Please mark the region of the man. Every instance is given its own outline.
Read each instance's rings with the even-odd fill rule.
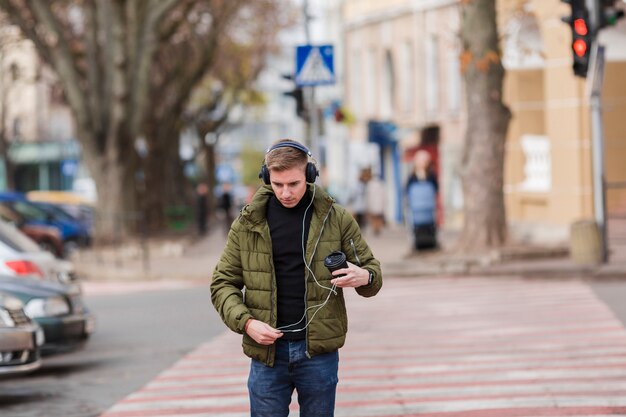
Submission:
[[[429,152],[423,149],[416,152],[414,159],[414,168],[407,182],[406,191],[411,220],[413,227],[414,238],[413,245],[413,251],[417,251],[434,249],[438,248],[437,237],[436,210],[437,202],[438,183],[435,173],[432,168],[431,157]]]
[[[230,183],[224,183],[223,187],[219,205],[223,212],[224,216],[225,233],[228,233],[230,226],[233,222],[232,209],[233,202],[232,187]]]
[[[212,303],[230,330],[243,334],[243,351],[252,359],[248,383],[252,417],[287,417],[293,389],[297,391],[301,417],[319,416],[328,417],[334,415],[338,365],[338,349],[344,344],[347,330],[347,317],[342,289],[352,287],[363,297],[374,296],[383,285],[380,264],[374,257],[353,217],[320,188],[314,185],[318,172],[314,164],[307,160],[311,155],[307,148],[295,141],[283,140],[273,145],[266,153],[260,176],[266,184],[258,190],[250,204],[244,207],[238,219],[232,225],[224,251],[215,269],[211,286]],[[338,249],[346,255],[349,267],[336,270],[332,275],[324,265],[324,258]]]
[[[196,188],[196,216],[198,232],[199,236],[204,236],[207,231],[208,201],[207,203],[208,191],[208,186],[203,183],[199,183]]]

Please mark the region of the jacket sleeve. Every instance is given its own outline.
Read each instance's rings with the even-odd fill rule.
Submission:
[[[372,285],[357,287],[356,290],[358,294],[364,297],[371,297],[377,294],[382,286],[382,272],[380,263],[374,256],[370,248],[362,235],[358,224],[352,215],[345,210],[341,210],[340,219],[342,240],[342,250],[346,255],[348,261],[370,271],[374,274],[374,279]]]
[[[210,287],[212,303],[226,325],[235,332],[242,334],[245,329],[245,324],[248,320],[253,317],[248,308],[244,303],[243,282],[243,273],[239,241],[236,225],[233,225],[229,233],[227,242],[223,252],[214,270],[212,280]]]

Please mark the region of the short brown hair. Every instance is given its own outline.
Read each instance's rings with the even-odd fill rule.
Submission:
[[[284,146],[270,151],[265,156],[265,164],[268,170],[272,171],[272,170],[280,172],[296,167],[300,167],[304,168],[308,162],[308,155],[304,152],[296,148],[288,146]],[[283,142],[297,142],[290,139],[283,139],[276,142],[273,146],[274,146]]]

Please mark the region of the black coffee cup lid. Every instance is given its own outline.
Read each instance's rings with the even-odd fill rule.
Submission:
[[[335,251],[331,253],[324,259],[324,265],[327,267],[334,267],[342,264],[346,261],[346,257],[344,253],[340,251]]]

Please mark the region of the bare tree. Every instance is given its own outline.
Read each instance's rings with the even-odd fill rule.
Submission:
[[[100,237],[111,237],[120,226],[119,219],[130,213],[147,212],[152,207],[160,213],[153,222],[162,225],[163,187],[182,175],[178,158],[178,133],[180,129],[180,116],[194,86],[217,61],[224,36],[234,34],[232,24],[237,18],[254,20],[255,16],[248,13],[250,4],[279,4],[277,0],[95,0],[0,0],[0,8],[5,11],[10,21],[21,29],[24,36],[32,41],[41,57],[57,74],[74,117],[84,159],[97,185],[100,215],[97,231]]]
[[[461,0],[462,13],[461,34],[462,47],[461,64],[464,75],[468,114],[468,122],[461,168],[464,202],[464,225],[459,244],[460,249],[467,251],[478,251],[503,245],[507,237],[507,228],[503,189],[505,142],[511,114],[502,99],[504,69],[502,65],[496,17],[496,0]]]
[[[153,73],[157,86],[150,91],[154,109],[147,115],[147,135],[150,139],[150,150],[146,166],[147,189],[154,189],[162,186],[164,198],[156,193],[147,193],[145,202],[152,229],[159,229],[163,223],[162,214],[166,205],[175,205],[184,200],[184,189],[176,179],[182,176],[181,164],[178,157],[165,167],[162,161],[169,155],[177,155],[180,132],[185,123],[191,121],[198,131],[200,138],[204,138],[208,132],[219,132],[228,118],[229,111],[236,105],[249,103],[248,97],[253,91],[251,87],[265,64],[267,54],[276,51],[278,31],[292,23],[291,10],[278,0],[243,1],[233,13],[230,24],[208,39],[202,31],[208,29],[198,25],[179,28],[177,43],[171,43],[159,51]],[[215,184],[213,173],[215,168],[214,151],[215,143],[201,143],[206,156],[210,190]],[[213,16],[205,5],[196,5],[189,12],[193,20],[208,22]],[[181,48],[180,43],[186,44],[188,48]],[[185,95],[180,95],[181,90],[188,91]],[[228,4],[233,8],[235,2]],[[164,177],[168,181],[163,184]]]

